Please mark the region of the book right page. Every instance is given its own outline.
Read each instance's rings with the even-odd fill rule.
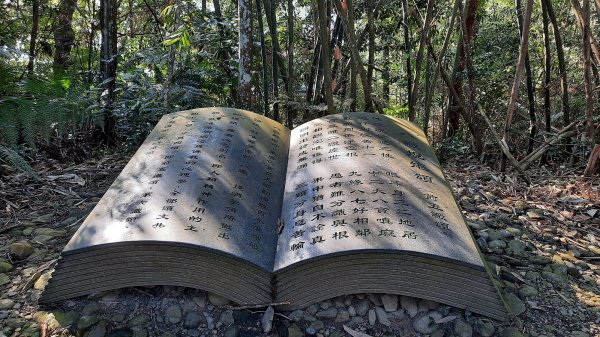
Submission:
[[[421,130],[413,124],[403,120],[379,114],[355,112],[328,116],[303,124],[291,132],[288,166],[281,217],[284,228],[280,231],[274,271],[280,271],[295,264],[335,254],[349,254],[360,251],[393,252],[423,255],[443,260],[451,260],[483,269],[481,258],[432,149]]]

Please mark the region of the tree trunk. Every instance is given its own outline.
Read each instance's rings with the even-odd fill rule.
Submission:
[[[433,6],[435,2],[434,0],[428,0],[426,17],[421,30],[421,34],[419,43],[419,47],[416,58],[415,76],[414,77],[413,85],[410,96],[409,114],[408,117],[409,121],[414,122],[416,117],[415,108],[416,102],[418,97],[418,93],[420,78],[420,72],[423,61],[424,52],[426,45],[426,41],[428,37],[429,29],[433,13]]]
[[[223,70],[227,76],[228,84],[230,88],[231,97],[234,106],[238,106],[238,91],[234,83],[233,73],[229,65],[229,54],[228,49],[225,45],[225,38],[226,40],[224,25],[219,0],[213,0],[214,13],[216,22],[218,27],[219,37],[219,43],[220,45],[218,54],[220,61],[220,66]]]
[[[258,21],[258,25],[260,42],[261,52],[262,70],[263,92],[263,115],[267,117],[269,110],[269,94],[267,57],[266,50],[264,35],[263,14],[262,16],[261,0],[256,0],[256,14]]]
[[[534,91],[535,91],[532,79],[532,75],[529,55],[528,51],[525,56],[525,66],[526,80],[528,100],[529,105],[530,129],[530,133],[529,137],[527,153],[530,153],[533,149],[535,140],[535,136],[537,132],[537,126],[535,110],[535,104]],[[520,37],[523,38],[523,16],[521,0],[516,0],[516,10],[517,18],[519,29]]]
[[[561,35],[555,14],[553,9],[551,0],[542,0],[542,3],[545,7],[552,26],[554,35],[557,52],[559,70],[561,78],[562,108],[563,106],[563,123],[565,127],[570,124],[569,88],[567,76],[567,68]],[[566,149],[569,154],[571,151],[570,138],[566,138],[567,145]]]
[[[294,70],[293,66],[294,58],[293,50],[294,44],[294,0],[288,0],[287,5],[288,43],[288,48],[287,52],[288,56],[288,86],[287,91],[288,101],[294,101]],[[287,127],[291,130],[293,127],[293,121],[295,113],[292,108],[291,104],[287,104]]]
[[[40,4],[40,0],[33,0],[32,5],[32,25],[30,37],[29,52],[29,59],[27,69],[29,73],[33,73],[35,58],[35,54],[37,38],[38,33],[39,21],[40,14],[39,11]]]
[[[350,97],[351,101],[350,108],[351,111],[356,111],[357,107],[357,67],[355,59],[351,56],[350,81]]]
[[[527,3],[523,20],[523,28],[518,60],[516,66],[515,74],[510,95],[508,106],[502,139],[507,144],[507,139],[514,113],[516,109],[516,101],[518,97],[524,63],[525,63],[525,59],[528,49],[528,43],[531,18],[533,4],[533,0],[527,0]],[[506,157],[503,157],[501,166],[501,170],[504,171],[506,163]]]
[[[383,69],[382,73],[383,87],[383,97],[385,104],[389,106],[390,96],[390,59],[389,61],[390,55],[390,50],[389,45],[386,40],[386,42],[383,48]]]
[[[375,47],[376,49],[375,40],[375,35],[374,14],[373,1],[366,1],[367,20],[368,38],[368,55],[367,76],[367,80],[372,88],[373,86],[373,76],[375,57]]]
[[[425,114],[428,115],[430,114],[431,106],[439,72],[442,66],[442,63],[446,53],[452,33],[455,24],[456,18],[460,8],[460,2],[463,0],[456,0],[451,14],[450,22],[448,26],[447,31],[442,48],[441,52],[434,70],[433,78],[431,86],[432,88],[426,100],[425,107]],[[447,126],[444,122],[448,120],[445,115],[443,118],[443,129],[444,131]],[[443,131],[442,134],[446,133]],[[451,95],[448,96],[451,97]]]
[[[72,22],[73,14],[77,6],[77,0],[64,0],[60,2],[58,16],[56,25],[54,28],[55,49],[54,54],[53,67],[55,71],[62,71],[67,66],[74,39],[74,32],[72,26]]]
[[[484,142],[483,131],[484,133],[484,121],[482,121],[482,115],[476,111],[475,99],[474,77],[473,64],[471,56],[472,45],[475,38],[476,14],[479,4],[479,0],[469,0],[461,14],[461,30],[464,38],[462,39],[463,51],[461,55],[463,58],[464,69],[466,70],[469,92],[467,120],[467,124],[470,125],[470,129],[472,137],[473,147],[478,156],[483,152]]]
[[[251,109],[252,105],[252,84],[251,80],[252,52],[252,15],[251,0],[238,0],[239,36],[239,49],[238,80],[240,100],[240,106],[244,109]]]
[[[430,66],[432,59],[431,54],[429,51],[427,54],[427,61],[425,64],[425,96],[426,102],[433,93],[433,89],[431,85],[431,76],[432,78],[431,72],[434,68]],[[430,116],[430,109],[425,109],[423,116],[423,121],[422,128],[424,133],[427,138],[428,135],[428,128]]]
[[[270,15],[268,18],[270,35],[271,35],[272,68],[273,101],[273,119],[277,121],[280,119],[279,112],[279,106],[278,102],[279,98],[279,89],[278,85],[279,79],[278,66],[279,46],[277,34],[277,21],[275,8],[276,6],[276,0],[264,0],[265,7],[265,11],[269,11]]]
[[[352,0],[345,0],[346,8],[342,7],[341,0],[333,0],[338,13],[342,19],[342,22],[344,26],[344,30],[348,42],[352,57],[355,60],[358,73],[360,76],[363,87],[365,102],[365,110],[371,112],[373,111],[372,89],[367,78],[367,75],[358,51],[358,47],[356,37],[354,23],[354,9],[352,4]]]
[[[545,128],[546,134],[550,135],[551,129],[550,94],[551,72],[552,62],[550,45],[549,28],[549,20],[544,1],[542,1],[542,19],[544,39],[544,83],[543,81],[544,89],[543,91],[544,95],[544,106],[543,106],[545,122]],[[547,157],[545,153],[540,162],[544,165],[547,161]]]
[[[321,44],[321,61],[323,66],[324,76],[324,82],[325,96],[328,114],[335,114],[335,108],[333,103],[331,66],[330,49],[329,17],[327,14],[326,4],[322,1],[317,0],[319,20],[319,28]]]
[[[408,105],[409,115],[414,114],[412,105],[411,101],[412,81],[413,76],[411,66],[411,47],[410,42],[409,21],[410,15],[409,17],[407,0],[402,0],[402,20],[404,39],[404,50],[406,57],[406,63],[407,85],[407,101]]]
[[[571,1],[578,24],[583,34],[584,20],[584,11],[581,6],[578,0],[571,0]],[[591,29],[589,30],[588,39],[590,44],[597,63],[600,64],[600,47],[597,42],[593,35]]]
[[[102,81],[100,86],[101,92],[100,104],[104,120],[103,139],[110,146],[117,144],[117,140],[115,120],[113,113],[113,105],[115,98],[115,94],[117,66],[117,34],[118,2],[115,0],[100,0],[100,19],[101,41],[100,66],[100,72]]]
[[[584,82],[585,88],[585,102],[586,120],[588,136],[588,141],[590,146],[590,150],[594,149],[595,141],[595,131],[593,117],[593,107],[594,97],[590,73],[590,44],[591,40],[590,27],[590,5],[589,0],[583,0],[583,21],[582,28],[583,32],[582,36],[583,50]]]

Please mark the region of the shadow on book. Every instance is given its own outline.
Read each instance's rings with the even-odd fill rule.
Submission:
[[[358,112],[326,116],[301,125],[291,131],[266,117],[246,111],[226,108],[204,108],[170,114],[163,117],[64,249],[53,275],[40,300],[46,303],[117,288],[150,285],[176,285],[207,290],[242,304],[273,302],[290,302],[284,309],[300,308],[325,299],[351,293],[388,293],[428,299],[498,319],[505,319],[506,311],[444,177],[434,153],[420,129],[409,122],[384,115]]]

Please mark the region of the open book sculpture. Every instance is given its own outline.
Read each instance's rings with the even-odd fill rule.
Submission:
[[[205,289],[240,303],[290,302],[288,309],[302,307],[320,300],[351,293],[391,293],[428,299],[496,318],[505,318],[504,306],[484,267],[481,257],[432,150],[420,129],[406,121],[383,115],[358,112],[327,116],[303,124],[291,131],[266,117],[246,111],[226,108],[206,108],[173,113],[163,117],[67,245],[40,301],[52,302],[105,290],[133,286],[165,284]]]

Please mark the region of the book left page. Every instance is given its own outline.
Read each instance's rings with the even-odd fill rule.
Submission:
[[[280,214],[288,155],[290,132],[282,125],[266,117],[243,110],[223,108],[203,108],[165,115],[156,126],[65,248],[65,253],[121,242],[150,242],[189,245],[206,248],[243,259],[268,271],[272,271],[277,238],[277,220]]]

